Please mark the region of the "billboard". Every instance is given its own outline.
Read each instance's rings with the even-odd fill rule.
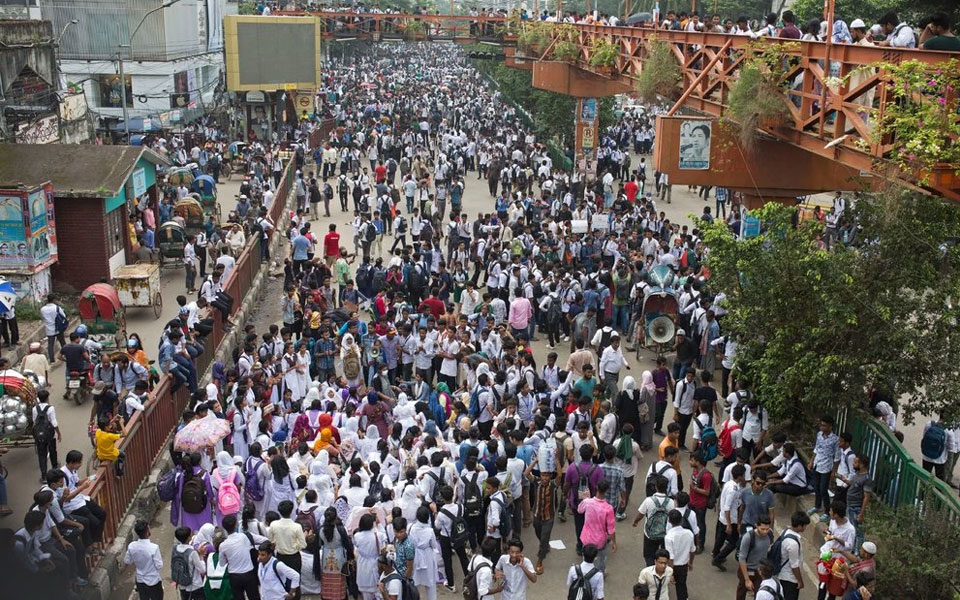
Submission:
[[[26,243],[26,229],[24,221],[23,202],[23,193],[11,190],[0,192],[0,268],[23,268],[28,266],[30,262],[30,256],[29,249]]]
[[[36,270],[56,260],[57,256],[57,245],[53,203],[54,199],[52,185],[48,182],[34,189],[18,189],[0,190],[0,268]]]
[[[311,17],[273,17],[229,15],[224,18],[224,32],[227,73],[227,83],[229,91],[274,91],[280,89],[295,89],[313,90],[319,86],[321,79],[321,20]]]
[[[681,126],[678,169],[705,170],[710,169],[710,156],[712,133],[712,122],[708,120],[697,119],[682,121]]]

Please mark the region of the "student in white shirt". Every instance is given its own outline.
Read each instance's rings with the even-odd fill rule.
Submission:
[[[222,526],[227,534],[227,538],[221,543],[219,549],[220,564],[227,566],[230,584],[236,598],[242,593],[246,593],[247,598],[254,597],[259,587],[257,567],[251,560],[250,550],[256,548],[258,544],[269,540],[255,533],[237,531],[237,515],[226,515],[222,521]]]
[[[261,600],[290,600],[290,598],[297,598],[300,585],[300,576],[299,572],[281,562],[274,557],[274,546],[272,542],[264,541],[259,546],[258,563],[259,592]]]
[[[677,591],[677,597],[683,599],[688,598],[687,585],[687,578],[688,572],[693,566],[696,549],[695,537],[693,532],[682,525],[683,517],[679,510],[673,509],[668,515],[669,527],[664,540],[664,546],[670,557],[670,565],[674,571],[674,579]]]
[[[655,555],[655,563],[643,569],[638,578],[638,583],[647,586],[649,600],[670,600],[669,591],[669,585],[674,584],[673,570],[669,565],[669,553],[664,549],[658,549]]]
[[[476,573],[477,596],[479,600],[495,600],[495,595],[503,589],[504,579],[494,580],[494,565],[491,557],[500,556],[500,540],[488,537],[480,544],[480,553],[474,555],[469,564],[468,569],[470,573]]]
[[[716,529],[716,537],[714,545],[712,565],[724,572],[723,562],[730,553],[736,549],[736,543],[738,539],[739,509],[741,498],[740,492],[744,484],[745,468],[741,465],[734,465],[732,471],[732,480],[723,485],[719,500],[718,521]]]
[[[574,565],[569,568],[566,581],[568,590],[580,576],[585,577],[589,577],[589,582],[594,600],[603,600],[604,596],[604,576],[602,572],[593,565],[599,552],[596,546],[592,544],[587,544],[583,546],[583,561],[578,565]]]
[[[175,537],[178,543],[173,547],[173,557],[179,554],[185,557],[188,567],[188,572],[192,574],[192,582],[188,585],[178,585],[181,600],[204,600],[205,596],[203,590],[204,578],[206,571],[206,564],[195,548],[189,544],[191,536],[191,529],[187,527],[178,527],[175,531]],[[174,561],[171,558],[171,569]]]
[[[756,589],[755,596],[755,600],[782,600],[785,596],[785,588],[773,576],[773,565],[766,559],[761,559],[758,564],[758,571],[762,579],[760,586]]]
[[[163,562],[158,545],[150,541],[150,528],[148,522],[139,518],[135,523],[134,530],[138,539],[129,544],[124,557],[124,564],[134,564],[136,571],[136,587],[140,600],[163,600],[163,587],[161,579],[161,570],[163,566]]]
[[[799,590],[803,582],[802,567],[803,560],[802,535],[805,529],[810,523],[810,518],[804,511],[796,511],[791,518],[791,526],[780,535],[784,538],[781,544],[781,561],[784,561],[783,567],[773,566],[775,572],[779,567],[779,571],[774,573],[783,588],[783,599],[796,600],[799,596]],[[765,574],[764,579],[769,578]]]
[[[528,581],[536,584],[537,578],[532,561],[523,555],[523,543],[518,539],[512,539],[508,545],[508,553],[501,555],[495,567],[495,572],[503,577],[504,586],[501,595],[501,600],[526,600]]]

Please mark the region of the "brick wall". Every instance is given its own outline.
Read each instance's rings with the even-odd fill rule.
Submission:
[[[70,288],[81,290],[105,277],[109,278],[110,274],[108,259],[104,207],[104,200],[99,198],[65,198],[55,197],[59,261],[53,268],[53,285],[55,289]]]

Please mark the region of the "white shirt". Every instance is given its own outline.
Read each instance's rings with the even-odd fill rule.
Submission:
[[[160,583],[163,564],[159,546],[148,539],[140,539],[129,543],[124,559],[124,564],[133,564],[136,569],[136,582],[151,586]]]
[[[43,404],[38,404],[33,407],[32,412],[33,422],[36,422],[39,410],[45,407],[49,407],[46,412],[47,418],[53,428],[58,428],[58,423],[54,406],[47,403],[41,403]]]
[[[228,565],[230,574],[246,573],[253,570],[254,566],[250,558],[250,552],[251,544],[246,534],[236,532],[229,535],[221,544],[219,551],[222,564]],[[253,533],[248,534],[253,538],[254,545],[258,545],[262,542],[267,540],[267,538]]]
[[[668,566],[665,570],[663,575],[656,575],[656,565],[652,565],[642,570],[638,578],[638,582],[647,584],[650,595],[650,600],[669,600],[669,589],[673,573],[673,569]],[[660,583],[659,592],[658,591],[658,582]]]
[[[287,592],[283,584],[287,584],[291,591],[300,587],[300,573],[274,558],[272,558],[265,564],[259,564],[258,573],[260,584],[260,595],[262,600],[285,600]]]
[[[477,570],[480,565],[486,565],[491,568],[482,568],[478,570],[476,575],[477,591],[480,600],[495,600],[495,595],[488,592],[493,585],[493,563],[484,556],[478,554],[473,557],[468,565],[468,570],[471,571]]]
[[[900,23],[888,37],[891,47],[910,48],[916,48],[916,40],[913,29],[905,23]]]
[[[778,580],[798,583],[793,571],[794,568],[800,569],[802,563],[801,534],[791,529],[785,532],[785,538],[781,545],[782,556],[781,561],[787,561],[779,573]]]
[[[57,304],[49,303],[41,307],[40,311],[45,330],[45,334],[48,336],[52,336],[56,335],[56,315],[63,312]]]
[[[721,484],[725,484],[732,479],[732,469],[738,463],[735,462],[731,463],[725,468],[721,478]],[[744,474],[745,481],[751,481],[751,465],[745,463],[743,466],[745,470],[745,476]]]
[[[770,578],[762,581],[760,586],[756,592],[755,600],[776,600],[783,597],[783,589],[780,583],[774,579]],[[764,588],[769,588],[775,591],[777,593],[772,593]]]
[[[601,374],[612,373],[619,374],[621,367],[629,365],[624,357],[620,348],[615,348],[609,346],[604,349],[599,365]]]
[[[603,586],[604,580],[602,571],[598,570],[590,579],[590,584],[594,600],[602,600],[604,597]],[[567,587],[568,589],[577,578],[576,566],[571,566],[568,571],[567,580]],[[585,576],[595,568],[593,563],[582,561],[579,565],[581,573]]]
[[[661,460],[653,464],[648,470],[645,479],[655,473],[661,473],[663,470],[662,476],[666,478],[668,483],[667,494],[670,496],[675,496],[679,491],[676,471],[670,463]],[[664,467],[669,467],[664,471]]]
[[[675,385],[675,391],[674,406],[680,414],[689,415],[693,413],[694,403],[694,393],[697,385],[685,378]]]
[[[681,566],[689,564],[691,554],[695,549],[694,533],[682,526],[674,526],[667,531],[664,540],[665,548],[669,553],[674,566]]]
[[[523,568],[532,573],[534,569],[533,564],[529,558],[524,557],[522,561],[522,569],[520,564],[515,565],[511,564],[509,554],[502,554],[496,565],[496,570],[503,572],[504,576],[505,584],[501,594],[501,600],[527,600],[527,594],[526,592],[528,579],[524,572]]]
[[[734,524],[738,523],[738,511],[740,504],[740,495],[741,487],[738,482],[731,480],[723,485],[720,497],[720,502],[718,518],[723,525]],[[727,513],[729,510],[729,522],[727,519]]]

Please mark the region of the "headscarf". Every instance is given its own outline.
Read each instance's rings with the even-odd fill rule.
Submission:
[[[365,437],[357,443],[361,458],[366,460],[368,456],[377,452],[377,445],[380,439],[379,430],[376,425],[368,425],[365,431]]]
[[[432,415],[434,423],[441,424],[441,427],[446,424],[446,420],[447,414],[443,407],[439,401],[439,393],[448,393],[448,388],[446,384],[442,382],[437,385],[436,392],[428,395],[429,400],[428,402],[429,410]]]
[[[652,371],[647,370],[642,373],[642,388],[650,393],[655,393],[656,389],[656,385],[653,380]]]
[[[833,25],[833,32],[832,39],[834,43],[852,43],[853,40],[846,23],[841,19],[837,19]]]
[[[631,463],[633,456],[633,440],[632,436],[626,434],[622,434],[618,442],[616,452],[616,456],[626,464]]]
[[[416,519],[416,511],[421,505],[418,495],[418,489],[416,485],[406,485],[404,488],[400,498],[396,504],[401,509],[402,515],[409,523],[413,523]]]
[[[309,407],[314,400],[321,400],[321,395],[318,381],[311,381],[310,388],[307,393],[304,400],[303,405]]]
[[[205,546],[209,546],[209,549],[213,550],[213,539],[215,532],[215,526],[211,523],[205,523],[194,535],[190,545],[199,550]]]
[[[346,333],[343,337],[341,344],[341,358],[345,358],[348,354],[352,353],[356,353],[357,348],[354,342],[354,338],[352,334]]]
[[[368,404],[372,405],[376,405],[379,401],[379,396],[376,390],[372,389],[367,393],[367,400]]]
[[[218,473],[221,480],[226,481],[231,475],[235,468],[234,458],[226,451],[222,451],[218,453],[216,458],[217,462]]]
[[[323,451],[329,447],[330,447],[333,440],[332,430],[328,428],[323,428],[314,443],[314,451],[318,452]]]

